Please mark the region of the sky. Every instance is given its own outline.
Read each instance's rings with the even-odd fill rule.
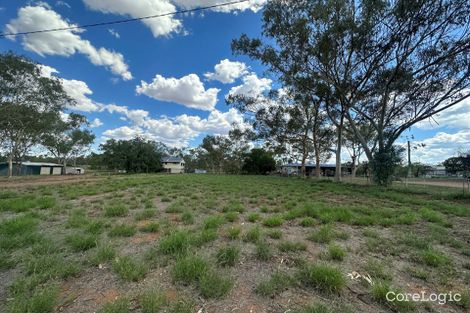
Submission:
[[[66,92],[76,100],[76,105],[66,111],[86,115],[97,138],[93,148],[98,150],[99,144],[109,139],[130,139],[138,135],[176,147],[197,146],[205,135],[226,135],[234,123],[243,124],[243,115],[224,101],[228,94],[260,94],[275,87],[275,78],[270,76],[262,65],[244,56],[233,55],[230,46],[232,40],[244,33],[251,37],[260,37],[262,9],[267,0],[250,0],[244,3],[202,11],[101,27],[18,36],[0,40],[0,52],[12,51],[29,57],[42,65],[43,75],[60,77]],[[32,1],[10,0],[0,2],[0,32],[12,33],[95,23],[164,13],[227,2],[228,0],[58,0]],[[462,150],[470,150],[470,99],[443,113],[432,121],[421,122],[403,135],[399,143],[403,145],[409,138],[414,146],[422,143],[426,146],[412,151],[412,161],[436,164]],[[349,158],[346,151],[343,158]]]

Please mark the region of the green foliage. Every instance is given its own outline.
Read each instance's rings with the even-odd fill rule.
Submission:
[[[259,220],[260,216],[259,214],[255,212],[252,212],[248,214],[247,219],[249,222],[254,223],[258,220]]]
[[[307,249],[307,245],[305,243],[301,242],[283,241],[278,244],[278,249],[282,252],[291,252],[304,251]]]
[[[29,297],[18,296],[9,304],[8,308],[8,312],[13,313],[51,313],[55,312],[55,307],[58,301],[59,292],[59,288],[54,285],[50,286],[37,288],[31,296]]]
[[[450,263],[450,259],[443,253],[439,251],[430,248],[421,252],[419,256],[420,256],[420,261],[429,266],[436,267],[437,267]]]
[[[117,140],[111,139],[100,145],[101,150],[103,150],[103,162],[109,169],[118,170],[125,170],[132,173],[145,173],[158,172],[162,169],[161,159],[163,155],[162,147],[155,142],[146,140],[142,138],[137,137],[130,140]]]
[[[190,241],[191,239],[188,233],[184,231],[174,231],[160,240],[159,247],[160,251],[165,254],[170,254],[175,255],[182,254],[186,253],[190,245]]]
[[[141,227],[140,228],[139,230],[143,232],[151,233],[155,233],[159,231],[160,225],[156,222],[150,222]]]
[[[272,231],[268,231],[267,234],[270,238],[275,239],[281,239],[283,234],[281,230],[270,230]]]
[[[332,260],[338,261],[342,261],[345,257],[346,255],[346,251],[340,246],[335,244],[331,244],[328,248],[328,257]]]
[[[194,222],[194,215],[189,211],[184,211],[181,216],[181,221],[182,219],[183,223],[187,225],[195,223]]]
[[[245,157],[242,169],[245,173],[249,174],[260,175],[264,175],[275,170],[276,168],[276,163],[271,153],[261,149],[254,148]]]
[[[256,258],[259,260],[264,261],[268,261],[272,258],[273,254],[272,250],[268,243],[264,241],[259,241],[261,242],[256,243]]]
[[[164,294],[158,291],[152,290],[144,292],[140,296],[139,294],[138,300],[143,313],[156,313],[160,312],[163,307],[167,302],[166,298]]]
[[[265,226],[272,227],[277,227],[282,225],[283,221],[282,217],[277,215],[274,215],[267,218],[263,221],[263,225]]]
[[[101,309],[98,313],[130,313],[129,307],[129,303],[128,299],[124,298],[120,298],[122,299],[118,299],[113,302],[106,303]]]
[[[232,240],[234,240],[238,238],[241,232],[241,228],[237,226],[231,226],[231,227],[227,229],[227,237]]]
[[[332,241],[332,240],[336,238],[336,233],[334,230],[332,225],[328,224],[323,226],[318,230],[319,231],[314,232],[309,235],[308,239],[319,243],[328,243]]]
[[[323,305],[310,305],[308,306],[307,306],[294,310],[293,313],[333,313],[338,311],[334,310],[333,310]]]
[[[259,227],[257,226],[250,228],[245,234],[243,240],[247,242],[250,242],[255,243],[259,241],[261,237],[261,231]]]
[[[310,217],[305,217],[304,220],[303,218],[299,224],[300,226],[305,227],[310,227],[316,224],[316,220],[314,218]]]
[[[386,296],[388,292],[403,293],[399,290],[391,287],[390,282],[382,282],[378,281],[372,288],[371,293],[373,299],[397,312],[412,312],[415,308],[415,304],[410,301],[388,301]]]
[[[110,261],[114,259],[116,255],[116,252],[114,248],[109,244],[104,244],[102,245],[98,245],[97,249],[94,254],[90,257],[90,262],[95,265],[98,265],[108,261]]]

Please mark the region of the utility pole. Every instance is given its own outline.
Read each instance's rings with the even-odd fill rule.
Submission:
[[[411,153],[410,142],[408,139],[407,143],[408,157],[408,168],[407,177],[410,178],[411,178]]]

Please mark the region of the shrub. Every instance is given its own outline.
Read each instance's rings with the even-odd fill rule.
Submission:
[[[346,283],[345,279],[341,272],[337,269],[333,267],[326,264],[311,264],[313,265],[306,264],[299,272],[300,281],[306,286],[315,288],[323,292],[330,293],[335,293],[341,291],[345,287]]]
[[[204,273],[201,278],[199,284],[200,291],[202,295],[206,298],[221,298],[228,294],[233,287],[233,283],[231,278],[223,276],[219,274],[212,271],[207,271],[209,272]]]
[[[121,279],[128,281],[138,281],[143,278],[146,274],[148,269],[143,263],[135,261],[135,260],[128,256],[124,256],[126,257],[116,258],[113,264],[113,270],[118,274]]]
[[[217,261],[217,263],[221,266],[234,266],[238,260],[239,259],[240,249],[237,247],[233,245],[229,246],[227,246],[219,249],[219,250],[216,255]]]

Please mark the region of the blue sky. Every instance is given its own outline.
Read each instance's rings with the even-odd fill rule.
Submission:
[[[243,56],[233,56],[230,47],[231,40],[245,33],[252,37],[260,36],[262,7],[266,0],[252,0],[242,4],[209,11],[117,25],[92,28],[82,32],[66,31],[0,40],[0,51],[10,50],[27,56],[46,66],[45,75],[52,74],[62,78],[67,91],[78,103],[77,107],[68,109],[86,115],[93,125],[93,130],[97,137],[96,145],[109,138],[126,139],[139,135],[175,146],[197,145],[206,134],[226,134],[233,122],[242,123],[242,115],[225,104],[225,96],[230,93],[248,93],[255,94],[269,90],[275,84],[260,65]],[[72,24],[83,24],[156,14],[226,2],[222,0],[149,0],[145,1],[127,0],[49,0],[45,1],[3,1],[0,5],[0,23],[2,31],[14,32],[65,26]],[[414,142],[425,143],[427,148],[415,151],[415,161],[436,163],[470,146],[470,102],[465,102],[437,118],[439,125],[423,122],[405,135],[414,136]]]

